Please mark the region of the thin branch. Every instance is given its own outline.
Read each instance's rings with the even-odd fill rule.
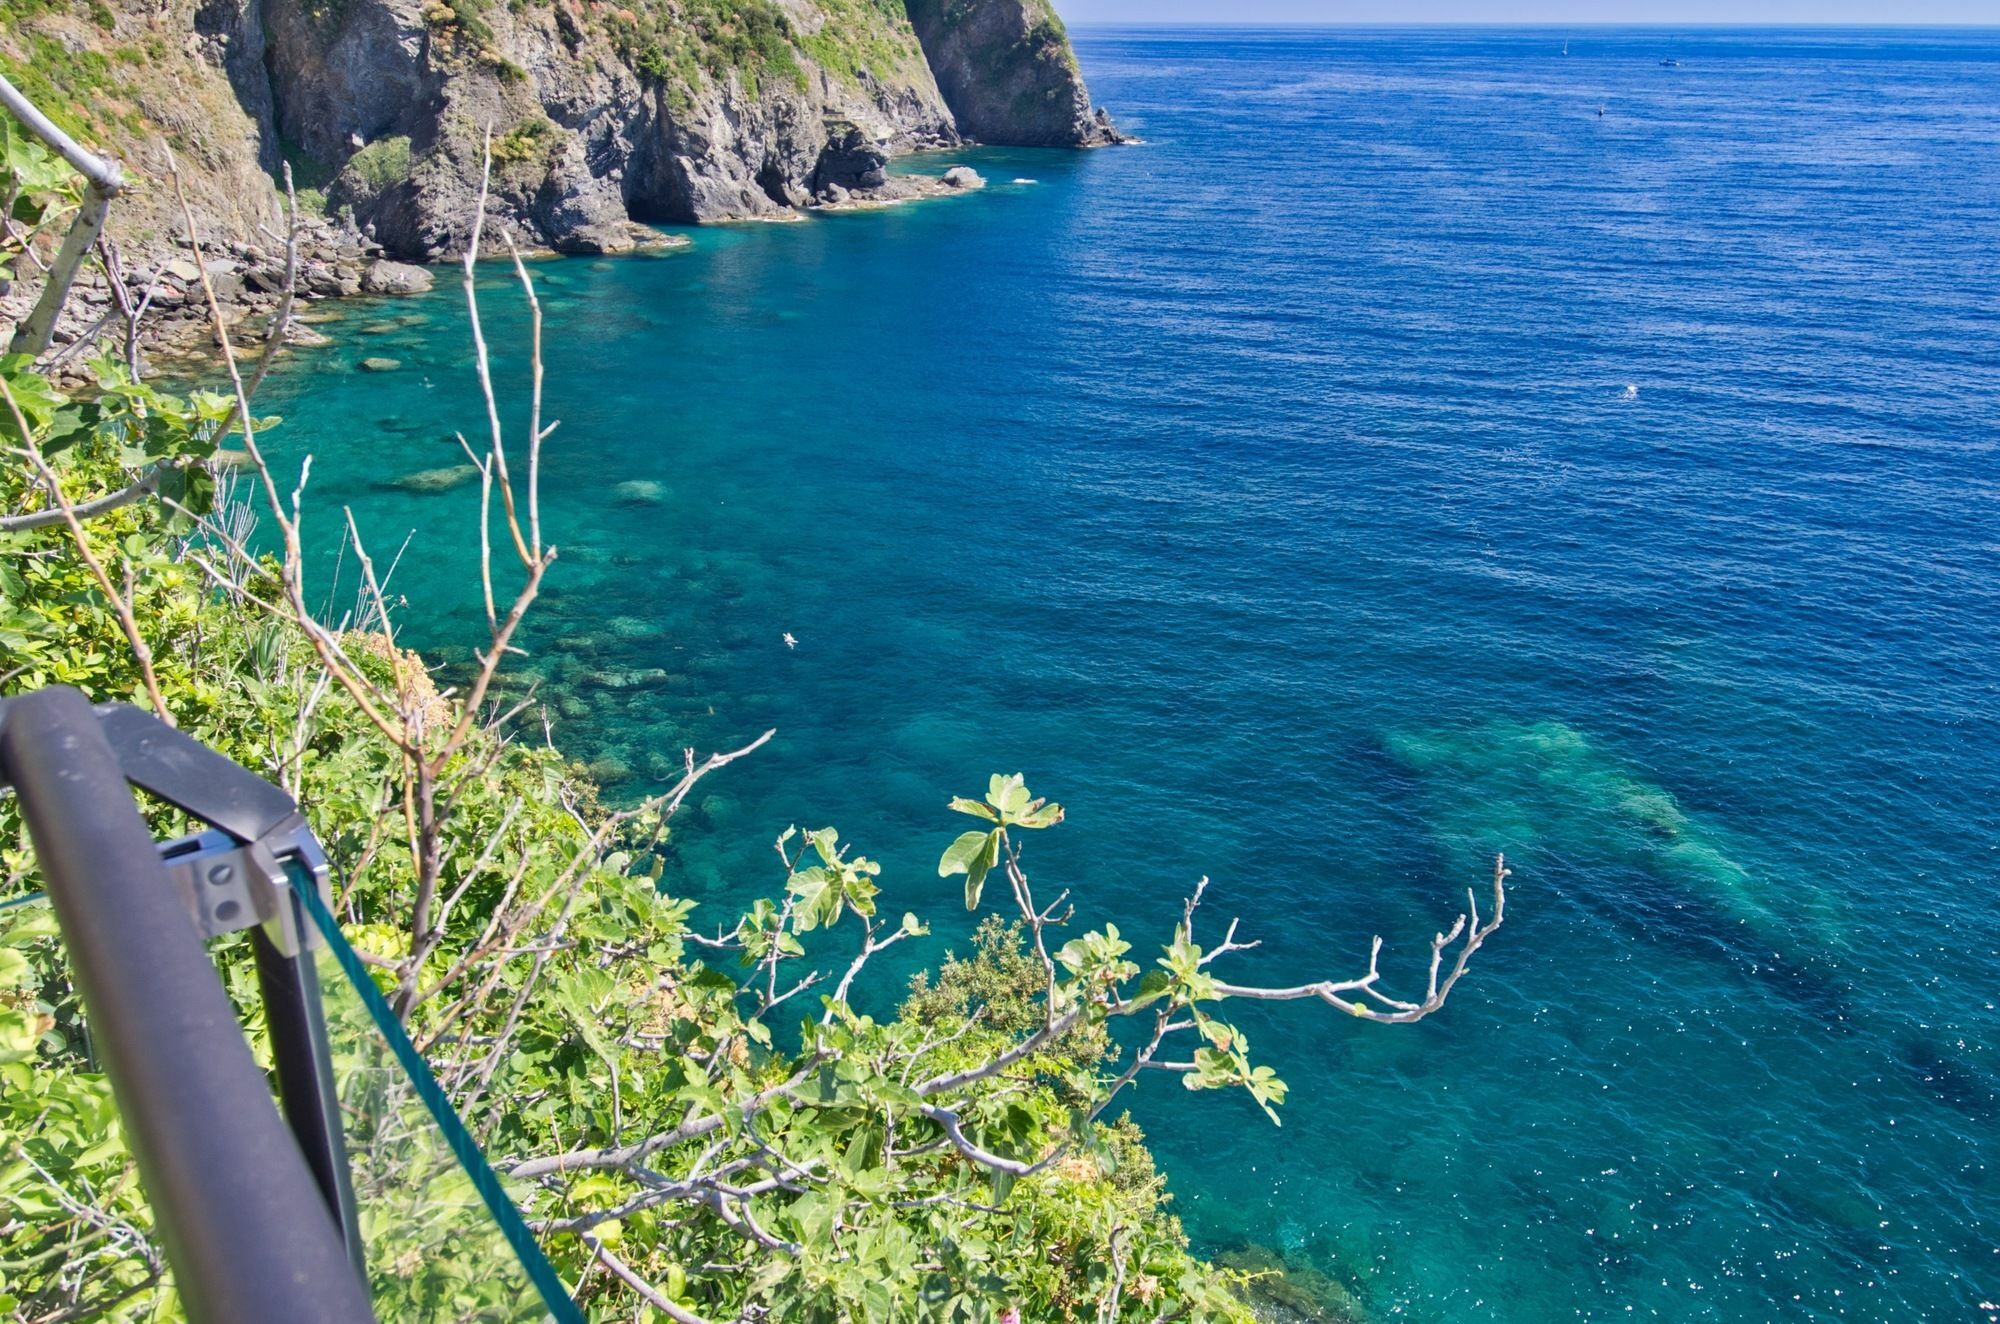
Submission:
[[[676,1304],[629,1268],[594,1235],[586,1232],[577,1235],[604,1266],[641,1296],[646,1302],[667,1315],[678,1324],[709,1324],[702,1317]]]
[[[157,492],[166,467],[164,461],[149,468],[142,477],[123,489],[70,506],[67,512],[60,507],[19,515],[0,517],[0,533],[26,532],[65,523],[71,518],[82,521],[125,507]]]
[[[93,549],[79,517],[33,437],[23,413],[4,379],[0,379],[0,399],[6,404],[23,444],[14,449],[31,463],[56,502],[76,548],[117,617],[156,715],[170,726],[175,722],[163,699],[153,663],[153,653],[139,629],[131,601],[114,587],[103,564]]]
[[[1381,937],[1373,941],[1367,974],[1344,980],[1327,980],[1287,987],[1246,986],[1217,981],[1216,989],[1222,996],[1267,1001],[1281,1001],[1317,998],[1363,1019],[1386,1023],[1411,1023],[1425,1018],[1441,1008],[1468,966],[1471,957],[1504,921],[1507,870],[1503,856],[1495,858],[1493,910],[1490,919],[1481,919],[1475,898],[1468,894],[1469,906],[1449,931],[1434,935],[1425,995],[1419,1000],[1400,1000],[1378,990]],[[1445,951],[1455,943],[1459,944],[1449,972],[1440,977]],[[1373,998],[1380,1006],[1341,997],[1352,992]]]

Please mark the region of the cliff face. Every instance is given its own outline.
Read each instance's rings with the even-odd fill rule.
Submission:
[[[1087,146],[1119,141],[1106,113],[1094,111],[1063,24],[1047,0],[908,0],[907,10],[960,132],[978,141],[996,145],[1029,146]]]
[[[306,198],[395,256],[433,260],[462,244],[479,188],[483,144],[490,131],[494,161],[489,214],[513,223],[525,241],[567,251],[619,251],[652,238],[642,221],[695,222],[764,216],[823,201],[895,195],[909,186],[882,171],[891,154],[963,141],[1076,145],[1103,140],[1061,28],[1042,0],[942,0],[829,0],[378,0],[0,0],[0,68],[50,109],[66,108],[72,126],[156,179],[172,144],[204,222],[244,243],[278,222],[272,176],[288,161]],[[134,234],[177,231],[173,210],[157,187],[113,222]]]

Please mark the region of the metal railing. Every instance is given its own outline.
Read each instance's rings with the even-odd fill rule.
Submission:
[[[205,1324],[359,1324],[374,1320],[581,1321],[581,1314],[333,919],[327,861],[289,796],[183,733],[128,705],[93,706],[77,690],[54,687],[0,701],[0,781],[17,795],[99,1059],[108,1076],[186,1315]],[[275,1071],[260,1068],[204,943],[248,929]],[[154,842],[131,790],[135,786],[210,826],[206,831],[164,843]]]

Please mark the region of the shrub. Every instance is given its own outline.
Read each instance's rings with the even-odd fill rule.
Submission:
[[[405,135],[376,139],[350,156],[345,168],[370,194],[378,193],[410,180],[412,165],[411,139]]]

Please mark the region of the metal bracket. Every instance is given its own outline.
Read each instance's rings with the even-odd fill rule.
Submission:
[[[93,711],[127,781],[209,825],[210,830],[158,844],[161,858],[197,930],[207,939],[261,925],[270,941],[288,958],[321,946],[323,938],[307,924],[304,934],[284,890],[308,878],[329,910],[332,904],[330,874],[325,854],[289,794],[145,711],[124,703],[96,704]]]
[[[158,852],[196,928],[208,939],[262,924],[267,938],[287,957],[320,947],[324,940],[312,925],[299,932],[296,908],[286,903],[286,888],[310,881],[324,906],[331,909],[330,873],[324,853],[301,817],[295,814],[257,840],[244,845],[224,831],[213,829],[161,843]],[[296,865],[303,878],[297,878],[287,864]]]

